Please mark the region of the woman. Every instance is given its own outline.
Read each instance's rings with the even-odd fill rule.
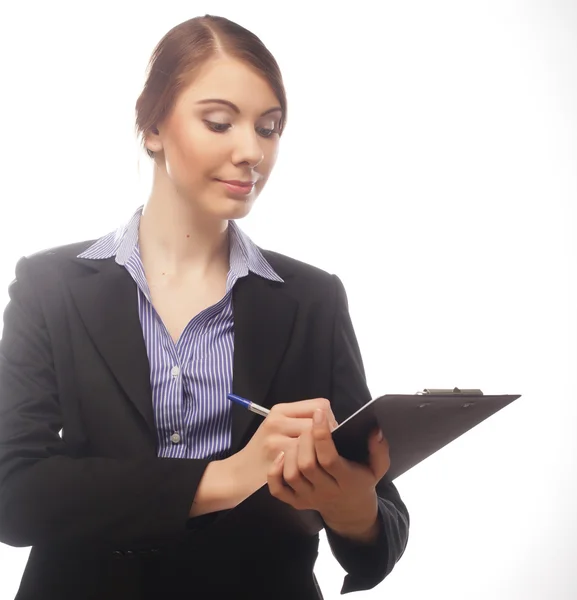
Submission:
[[[394,485],[383,480],[389,465],[388,445],[376,431],[370,440],[370,468],[339,458],[332,443],[331,428],[370,399],[342,284],[336,276],[256,246],[234,222],[247,215],[273,169],[288,110],[278,64],[257,37],[232,21],[207,15],[180,24],[165,35],[153,53],[146,83],[136,105],[136,127],[155,168],[151,196],[126,225],[102,238],[59,247],[20,259],[12,282],[0,350],[0,542],[32,548],[17,599],[163,598],[174,592],[185,598],[321,598],[313,573],[318,547],[318,528],[305,526],[303,508],[320,512],[333,553],[347,572],[343,591],[373,588],[390,572],[407,544],[409,515]],[[265,420],[226,399],[230,391],[271,409]]]

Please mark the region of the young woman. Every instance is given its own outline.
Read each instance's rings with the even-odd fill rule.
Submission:
[[[318,550],[318,529],[298,525],[307,508],[320,514],[334,555],[347,572],[343,592],[373,588],[391,571],[407,544],[409,515],[394,485],[383,480],[389,466],[388,445],[376,431],[370,440],[370,467],[349,462],[336,454],[330,429],[371,399],[342,284],[336,276],[255,245],[235,223],[248,214],[273,169],[288,109],[278,64],[255,34],[226,19],[207,15],[184,22],[167,33],[153,53],[145,86],[136,104],[136,125],[146,151],[154,162],[154,181],[148,200],[126,224],[102,238],[54,248],[20,259],[12,282],[0,348],[0,542],[32,548],[17,598],[23,600],[179,598],[322,598],[312,571]],[[230,391],[272,409],[265,419],[226,399]]]

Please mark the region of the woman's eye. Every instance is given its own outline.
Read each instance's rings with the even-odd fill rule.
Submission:
[[[275,132],[275,130],[274,129],[260,128],[260,131],[266,133],[262,134],[262,136],[267,138],[272,136]]]
[[[232,125],[224,123],[218,123],[207,120],[203,120],[213,132],[223,133],[228,130],[228,128]],[[257,128],[261,136],[267,138],[271,137],[271,136],[278,131],[276,129],[262,128]]]
[[[222,132],[226,131],[227,128],[230,127],[230,124],[225,124],[212,122],[207,120],[204,121],[209,125],[209,128],[217,132]]]

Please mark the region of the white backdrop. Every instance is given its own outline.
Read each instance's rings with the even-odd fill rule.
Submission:
[[[183,20],[206,13],[225,16],[254,31],[274,53],[282,69],[288,93],[288,123],[276,169],[250,217],[240,223],[255,242],[338,274],[345,283],[372,393],[412,393],[425,387],[479,387],[486,393],[522,393],[522,398],[396,481],[413,519],[408,549],[392,574],[375,590],[356,594],[360,598],[451,600],[567,600],[577,598],[577,492],[576,294],[577,100],[577,4],[568,0],[429,1],[271,4],[267,1],[214,2],[100,2],[88,10],[83,2],[24,2],[3,6],[0,15],[0,58],[2,94],[0,300],[4,307],[17,258],[48,247],[97,237],[115,228],[146,198],[151,174],[146,155],[140,155],[133,134],[133,112],[151,50],[166,31]],[[30,550],[0,546],[0,600],[13,599]],[[316,572],[327,600],[338,598],[343,576],[323,537]]]

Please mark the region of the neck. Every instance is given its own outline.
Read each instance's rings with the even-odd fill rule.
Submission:
[[[178,199],[152,194],[143,209],[139,230],[139,245],[142,260],[154,268],[154,270],[173,275],[196,272],[202,275],[215,267],[228,269],[229,254],[228,235],[228,221],[222,220],[208,219],[197,213],[190,204]]]

